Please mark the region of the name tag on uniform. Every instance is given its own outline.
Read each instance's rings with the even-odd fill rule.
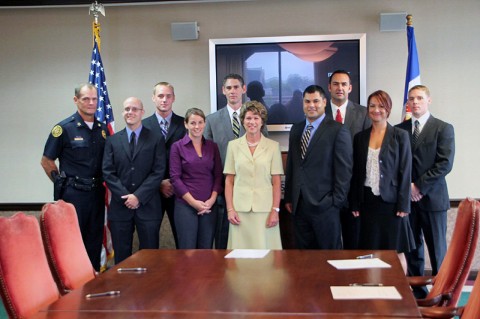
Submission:
[[[74,141],[83,141],[84,140],[83,137],[76,137],[75,136]]]

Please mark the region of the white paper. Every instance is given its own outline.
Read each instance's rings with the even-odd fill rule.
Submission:
[[[378,268],[390,268],[392,266],[378,258],[369,258],[367,259],[355,259],[333,260],[328,260],[328,263],[337,269],[341,270],[354,269]]]
[[[235,249],[225,256],[225,258],[263,258],[271,251],[267,249],[266,250],[252,249],[251,249]]]
[[[331,286],[330,289],[334,300],[347,300],[370,299],[382,299],[397,300],[401,300],[402,298],[396,287],[392,286],[382,286],[378,287],[366,286]]]

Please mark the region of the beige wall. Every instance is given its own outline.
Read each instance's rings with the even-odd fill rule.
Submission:
[[[480,176],[475,164],[480,160],[478,142],[480,130],[474,119],[480,118],[480,109],[474,101],[478,81],[480,41],[478,34],[480,27],[480,1],[414,0],[340,0],[258,0],[241,2],[181,4],[117,7],[106,6],[107,17],[101,19],[102,52],[111,100],[116,110],[117,130],[124,127],[120,113],[121,103],[128,96],[135,95],[144,100],[148,115],[154,111],[150,98],[152,85],[160,80],[172,82],[176,87],[177,100],[174,107],[177,113],[183,114],[188,107],[197,106],[209,112],[208,39],[213,38],[359,33],[367,33],[367,94],[377,89],[383,89],[390,93],[395,103],[391,118],[392,125],[400,121],[406,63],[406,32],[379,32],[379,13],[384,12],[407,12],[413,15],[423,83],[431,87],[433,98],[432,113],[454,124],[456,130],[457,154],[453,173],[448,177],[452,200],[469,196],[480,197],[480,188],[476,183]],[[47,135],[55,123],[73,113],[73,86],[87,80],[92,46],[91,29],[92,18],[86,7],[76,8],[28,9],[0,9],[0,50],[1,136],[0,179],[2,183],[0,202],[43,202],[51,200],[51,186],[40,167],[39,162]],[[170,22],[198,21],[200,28],[200,39],[196,41],[172,41],[170,34]]]

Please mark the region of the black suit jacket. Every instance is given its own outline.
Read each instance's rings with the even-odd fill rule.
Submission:
[[[105,147],[103,162],[103,175],[108,187],[112,193],[112,197],[108,217],[111,220],[128,220],[132,219],[134,215],[132,210],[128,209],[124,204],[125,200],[120,197],[129,194],[133,194],[140,200],[140,207],[134,212],[138,217],[145,220],[152,220],[161,219],[163,213],[159,188],[165,172],[166,160],[166,156],[165,145],[162,139],[156,138],[154,134],[143,126],[133,156],[131,156],[126,128],[120,131],[107,139]]]
[[[344,126],[348,128],[351,133],[352,141],[356,133],[366,129],[371,126],[371,121],[368,115],[367,108],[359,104],[353,102],[349,100],[346,109],[346,113],[344,122]],[[331,105],[330,101],[328,101],[325,111],[326,117],[334,120],[332,112]]]
[[[452,170],[455,152],[455,146],[454,129],[452,125],[442,121],[430,115],[423,128],[418,138],[416,145],[412,149],[413,164],[412,169],[412,181],[420,190],[424,196],[418,203],[419,207],[424,210],[431,211],[444,211],[450,209],[450,202],[447,185],[445,177]],[[411,140],[412,132],[412,121],[408,120],[396,125],[407,131]]]
[[[143,126],[147,128],[154,133],[157,138],[164,139],[166,149],[166,158],[167,164],[166,166],[164,179],[170,179],[169,170],[169,165],[170,153],[171,145],[185,136],[186,132],[187,132],[184,123],[184,118],[174,113],[172,113],[171,123],[169,123],[169,127],[167,135],[165,138],[163,136],[156,114],[144,119],[142,122]]]
[[[352,142],[350,133],[343,125],[325,117],[312,137],[304,159],[301,158],[301,139],[305,125],[305,121],[293,125],[290,132],[286,172],[285,191],[285,202],[293,205],[294,214],[301,194],[305,201],[323,211],[333,207],[340,209],[346,201],[352,173]]]
[[[380,180],[379,184],[380,196],[385,202],[396,203],[396,210],[403,212],[410,213],[411,175],[411,161],[412,157],[408,135],[405,131],[387,124],[387,129],[381,147],[379,158]],[[354,165],[349,202],[351,211],[359,211],[364,197],[364,185],[366,177],[366,170],[369,140],[370,142],[371,127],[355,135],[353,144],[354,152],[353,150]]]

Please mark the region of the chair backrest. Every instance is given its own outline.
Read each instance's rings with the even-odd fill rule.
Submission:
[[[451,241],[448,247],[446,255],[437,275],[432,288],[426,299],[439,295],[450,296],[447,298],[443,298],[438,306],[456,306],[460,297],[462,289],[469,274],[472,264],[477,244],[479,234],[480,210],[480,203],[472,199],[468,198],[460,202]]]
[[[29,317],[59,298],[60,294],[51,273],[45,253],[37,218],[20,212],[11,217],[0,217],[0,292],[7,312],[11,318],[20,318]]]
[[[49,263],[53,274],[61,293],[64,294],[71,290],[81,286],[95,277],[95,271],[89,259],[84,245],[79,226],[78,219],[75,208],[72,204],[60,200],[54,203],[48,203],[43,206],[40,221],[41,230]]]
[[[472,291],[469,296],[468,301],[464,308],[461,318],[464,319],[476,319],[480,318],[480,276],[477,275]]]

